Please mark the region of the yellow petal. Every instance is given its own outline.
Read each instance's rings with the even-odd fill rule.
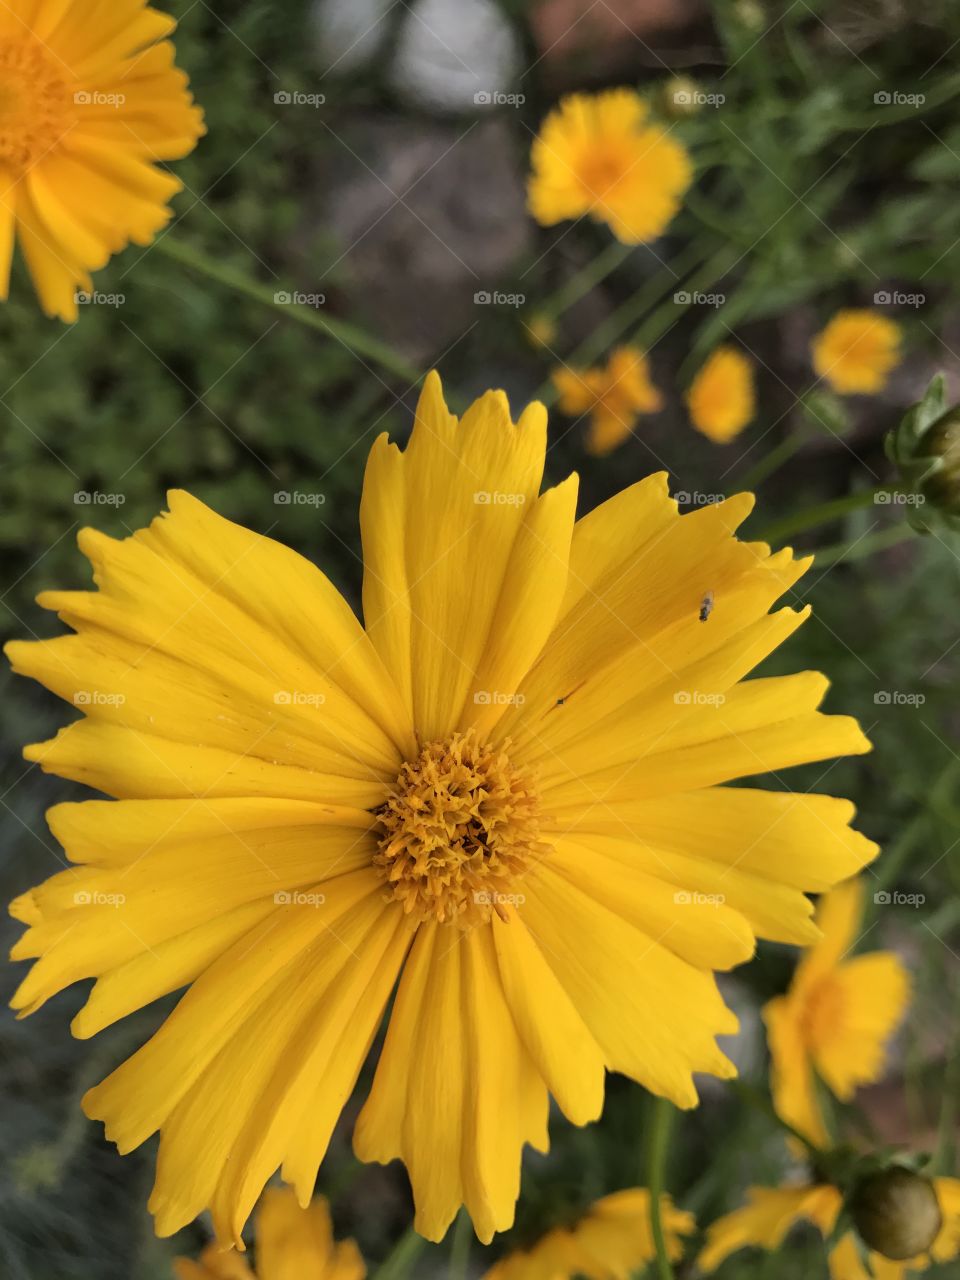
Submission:
[[[813,1057],[818,1073],[839,1099],[849,1102],[858,1086],[879,1080],[884,1072],[888,1043],[905,1011],[910,995],[909,975],[898,957],[891,952],[877,952],[856,957],[839,967],[830,983],[829,1027],[814,1042]]]
[[[707,1243],[697,1259],[697,1266],[704,1274],[713,1271],[730,1255],[745,1246],[754,1245],[770,1250],[778,1249],[792,1226],[799,1220],[808,1220],[817,1225],[825,1236],[831,1231],[842,1204],[842,1197],[834,1187],[824,1186],[783,1187],[778,1189],[752,1188],[747,1191],[748,1204],[713,1223],[707,1231]]]

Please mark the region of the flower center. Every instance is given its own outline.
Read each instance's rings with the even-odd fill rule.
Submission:
[[[620,182],[629,166],[624,157],[617,148],[594,146],[582,159],[581,182],[589,198],[594,201],[602,201],[613,192]]]
[[[472,730],[464,734],[456,733],[447,741],[426,744],[415,761],[404,763],[396,784],[377,814],[381,829],[379,850],[373,859],[393,898],[402,903],[405,912],[423,921],[434,920],[466,928],[489,921],[494,911],[506,920],[509,906],[523,901],[516,882],[550,850],[539,838],[540,798],[531,780],[512,766],[505,749],[482,744]]]
[[[0,38],[0,162],[20,175],[57,143],[73,121],[73,99],[61,67],[39,42],[31,37]]]

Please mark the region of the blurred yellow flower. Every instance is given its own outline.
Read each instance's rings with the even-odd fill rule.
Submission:
[[[547,313],[542,312],[532,314],[525,324],[528,339],[533,347],[540,349],[549,349],[556,339],[557,325],[555,318]]]
[[[233,1250],[223,1250],[214,1242],[206,1248],[198,1263],[181,1257],[174,1262],[175,1280],[365,1280],[366,1267],[354,1241],[335,1242],[328,1202],[322,1197],[317,1197],[305,1208],[301,1208],[293,1192],[287,1189],[271,1188],[264,1193],[257,1210],[255,1243],[256,1267],[252,1270],[243,1257]]]
[[[529,204],[533,217],[544,226],[587,215],[609,224],[615,235],[625,243],[649,242],[662,234],[678,210],[693,176],[687,150],[661,125],[649,122],[647,105],[636,91],[623,87],[594,95],[576,94],[565,97],[546,118],[532,147]]]
[[[800,1221],[812,1222],[826,1239],[831,1236],[844,1203],[840,1189],[828,1183],[784,1186],[776,1189],[753,1187],[747,1191],[748,1204],[709,1226],[705,1246],[697,1260],[698,1269],[705,1274],[713,1272],[733,1253],[744,1247],[757,1246],[773,1251],[779,1249],[790,1229]],[[930,1265],[951,1260],[960,1252],[960,1181],[950,1178],[935,1178],[934,1184],[943,1217],[943,1223],[929,1254],[903,1262],[892,1261],[875,1252],[868,1253],[873,1280],[904,1280],[907,1274],[924,1270]],[[831,1280],[872,1280],[862,1264],[855,1235],[851,1230],[844,1234],[828,1255]]]
[[[890,373],[900,361],[901,328],[893,321],[869,309],[851,309],[838,312],[812,343],[814,369],[838,394],[872,394],[883,389]]]
[[[693,426],[715,443],[727,443],[736,437],[753,419],[755,412],[754,368],[752,362],[735,347],[724,345],[715,349],[705,362],[695,377],[686,395],[686,399]]]
[[[458,421],[429,375],[403,452],[381,435],[369,455],[361,505],[364,628],[333,584],[305,557],[223,518],[183,491],[170,493],[168,514],[120,542],[85,528],[79,544],[94,566],[96,591],[50,591],[39,598],[77,633],[5,648],[16,671],[39,680],[83,713],[51,741],[26,748],[27,759],[115,798],[57,805],[47,819],[73,865],[11,904],[26,930],[12,954],[36,960],[12,1001],[25,1016],[72,982],[97,979],[72,1027],[84,1039],[168,993],[187,989],[152,1039],[84,1097],[84,1109],[126,1153],[161,1131],[152,1209],[165,1236],[209,1208],[219,1241],[236,1243],[261,1190],[278,1168],[307,1204],[332,1135],[389,1007],[388,1029],[353,1139],[360,1160],[406,1163],[420,1232],[440,1239],[464,1202],[483,1241],[512,1225],[524,1143],[546,1150],[549,1094],[576,1125],[601,1115],[606,1070],[621,1072],[684,1109],[698,1104],[694,1073],[734,1074],[715,1038],[738,1029],[713,974],[751,958],[757,936],[803,945],[816,939],[808,897],[857,872],[877,850],[851,827],[853,805],[830,796],[725,785],[741,778],[870,749],[855,719],[819,713],[828,682],[816,672],[745,680],[810,614],[773,606],[812,563],[734,535],[754,504],[746,494],[681,515],[661,473],[634,484],[578,521],[576,476],[542,493],[548,415],[534,403],[514,422],[504,393],[487,392]]]
[[[774,1105],[780,1117],[817,1146],[825,1146],[829,1138],[817,1099],[815,1073],[840,1100],[849,1101],[858,1086],[876,1081],[883,1071],[885,1046],[903,1015],[909,998],[909,976],[895,953],[881,951],[847,958],[856,946],[862,921],[864,886],[861,880],[851,880],[820,899],[816,918],[823,937],[803,954],[787,993],[769,1002],[764,1009],[772,1060],[771,1083]]]
[[[93,291],[91,274],[131,242],[147,246],[172,216],[167,204],[183,185],[155,162],[187,156],[204,131],[201,111],[193,105],[185,75],[174,67],[174,46],[165,38],[176,25],[174,18],[147,7],[146,0],[114,0],[109,4],[91,5],[90,0],[33,0],[0,6],[0,297],[7,299],[14,245],[18,241],[45,314],[71,321],[77,318],[77,294]]]
[[[484,1274],[483,1280],[571,1280],[576,1276],[588,1280],[628,1280],[656,1256],[650,1219],[650,1197],[647,1189],[635,1188],[615,1193],[598,1200],[575,1225],[550,1231],[529,1249],[512,1253]],[[692,1234],[695,1229],[694,1215],[677,1209],[665,1194],[661,1199],[661,1218],[669,1257],[676,1262],[684,1251],[681,1236]]]
[[[654,413],[662,408],[662,397],[651,381],[648,359],[638,348],[623,345],[612,353],[606,366],[579,371],[569,368],[555,370],[552,378],[559,395],[558,406],[564,413],[573,416],[590,413],[590,426],[586,446],[588,452],[600,456],[608,454],[631,434],[638,415]]]

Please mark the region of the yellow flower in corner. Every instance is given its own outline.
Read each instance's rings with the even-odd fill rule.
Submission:
[[[817,673],[744,680],[809,614],[772,606],[812,563],[733,536],[753,505],[747,494],[680,516],[661,473],[639,482],[576,522],[577,477],[541,492],[548,429],[544,406],[531,404],[514,424],[503,392],[487,392],[458,421],[430,374],[405,451],[380,436],[369,456],[361,507],[364,628],[334,586],[308,559],[224,519],[183,491],[169,494],[169,512],[124,541],[84,529],[79,545],[92,562],[97,590],[48,592],[40,596],[77,634],[5,649],[16,670],[43,682],[84,714],[51,741],[26,748],[27,759],[115,798],[54,806],[47,819],[73,865],[17,900],[11,910],[28,927],[13,955],[37,960],[13,999],[25,1016],[72,982],[97,979],[72,1029],[84,1038],[171,991],[187,990],[153,1038],[83,1099],[123,1153],[161,1132],[153,1209],[160,1234],[171,1234],[209,1207],[219,1241],[232,1244],[276,1169],[307,1204],[331,1135],[397,987],[378,1064],[353,1137],[361,1160],[406,1163],[421,1233],[439,1240],[464,1202],[483,1241],[512,1225],[524,1143],[547,1149],[548,1094],[575,1125],[600,1116],[606,1070],[621,1072],[684,1109],[697,1105],[694,1073],[734,1074],[715,1037],[737,1030],[713,976],[751,957],[757,936],[803,945],[816,939],[807,896],[855,873],[877,850],[850,827],[853,806],[830,796],[725,785],[739,778],[870,749],[854,719],[819,713],[828,682]]]
[[[647,358],[639,349],[624,345],[612,353],[606,367],[596,367],[581,371],[566,367],[556,370],[552,376],[558,395],[558,407],[566,414],[572,416],[590,413],[590,426],[586,446],[589,453],[599,456],[606,455],[629,437],[639,414],[655,413],[662,408],[662,396],[652,382]]]
[[[638,93],[625,87],[593,95],[576,94],[565,97],[544,121],[532,148],[528,198],[532,216],[544,226],[588,215],[609,225],[618,239],[629,244],[652,241],[664,232],[678,210],[692,179],[692,167],[686,150],[663,126],[650,122],[645,102]]]
[[[198,1262],[182,1258],[173,1263],[176,1280],[365,1280],[366,1267],[355,1243],[351,1240],[335,1243],[329,1207],[325,1199],[319,1196],[306,1208],[301,1208],[292,1191],[272,1187],[264,1193],[257,1212],[256,1233],[256,1269],[252,1270],[241,1255],[231,1250],[223,1250],[214,1243],[208,1246]]]
[[[777,1188],[752,1188],[747,1191],[748,1204],[713,1223],[708,1230],[706,1244],[697,1261],[698,1270],[706,1275],[716,1270],[730,1255],[744,1247],[756,1246],[773,1251],[779,1249],[792,1227],[800,1221],[811,1222],[827,1240],[833,1233],[843,1205],[843,1193],[830,1183],[808,1183]],[[960,1181],[950,1178],[936,1178],[933,1183],[944,1221],[928,1254],[905,1261],[894,1261],[874,1252],[869,1253],[870,1273],[864,1268],[854,1231],[845,1232],[830,1251],[828,1261],[831,1280],[901,1280],[936,1263],[952,1260],[960,1251]]]
[[[893,321],[867,308],[839,311],[812,343],[814,371],[840,394],[872,394],[884,389],[890,373],[900,361],[901,328]]]
[[[752,363],[742,352],[731,346],[721,346],[712,353],[695,377],[686,397],[693,427],[716,443],[727,443],[736,437],[751,421],[755,414],[754,369]]]
[[[44,312],[71,322],[77,318],[77,294],[93,290],[91,275],[128,244],[148,245],[172,215],[167,204],[183,185],[156,163],[188,155],[204,131],[201,112],[193,105],[185,75],[174,67],[174,46],[165,38],[176,25],[172,18],[146,6],[146,0],[112,0],[111,4],[91,5],[89,0],[33,0],[0,6],[0,297],[7,299],[14,246],[18,241]]]
[[[772,1059],[771,1083],[774,1105],[780,1117],[817,1146],[825,1146],[829,1138],[817,1099],[816,1076],[841,1100],[849,1101],[858,1087],[875,1081],[882,1075],[886,1044],[903,1015],[909,998],[909,976],[895,953],[881,951],[852,957],[862,925],[864,884],[854,879],[822,898],[817,909],[817,923],[822,931],[821,940],[807,950],[798,965],[787,994],[771,1001],[763,1008]]]
[[[650,1217],[650,1197],[647,1189],[635,1188],[615,1193],[598,1200],[575,1225],[551,1230],[529,1249],[512,1253],[484,1274],[483,1280],[571,1280],[574,1276],[588,1280],[628,1280],[656,1256]],[[661,1216],[668,1254],[676,1262],[683,1253],[682,1237],[695,1231],[694,1215],[677,1209],[666,1195],[661,1198]]]

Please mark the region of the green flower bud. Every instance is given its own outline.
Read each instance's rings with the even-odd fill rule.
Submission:
[[[943,1219],[934,1186],[930,1179],[906,1167],[895,1165],[867,1174],[856,1185],[849,1199],[848,1206],[858,1234],[869,1249],[891,1260],[902,1261],[916,1257],[928,1251],[939,1233]]]
[[[886,453],[897,466],[910,521],[923,533],[938,519],[955,529],[960,529],[960,407],[947,405],[944,378],[939,374],[932,382],[923,399],[908,412],[899,426],[887,436]]]

